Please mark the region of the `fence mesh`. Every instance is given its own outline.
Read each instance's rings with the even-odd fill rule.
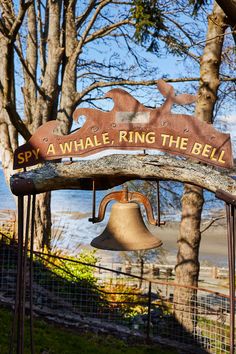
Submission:
[[[147,339],[176,341],[180,345],[190,345],[194,348],[201,348],[210,353],[229,353],[230,340],[229,321],[229,297],[206,289],[180,286],[170,281],[165,281],[158,279],[159,273],[153,275],[150,279],[144,278],[125,272],[85,263],[74,259],[52,256],[35,252],[33,266],[33,310],[35,314],[42,315],[56,322],[76,327],[87,324],[90,328],[106,328],[119,332],[123,330],[130,334],[142,336]],[[12,306],[15,300],[16,284],[17,244],[2,234],[0,240],[0,302]],[[26,296],[26,309],[29,308],[30,294],[27,289]],[[26,274],[26,284],[29,285],[29,265]]]

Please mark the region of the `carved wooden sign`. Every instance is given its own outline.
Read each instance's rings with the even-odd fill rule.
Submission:
[[[157,87],[166,99],[161,108],[151,109],[144,106],[123,89],[113,89],[107,93],[106,97],[112,98],[114,102],[114,108],[109,112],[86,108],[78,108],[74,113],[73,119],[77,120],[80,116],[86,116],[86,122],[81,128],[65,136],[58,135],[54,132],[59,125],[59,121],[50,121],[40,127],[32,136],[28,142],[16,149],[14,156],[14,169],[23,168],[34,165],[45,160],[53,160],[65,157],[83,157],[110,149],[133,150],[156,149],[173,154],[192,158],[205,163],[225,168],[233,168],[233,162],[230,135],[219,132],[211,125],[200,121],[193,116],[182,114],[175,114],[171,112],[172,103],[183,104],[189,104],[195,101],[195,96],[184,94],[175,96],[174,88],[160,79]]]

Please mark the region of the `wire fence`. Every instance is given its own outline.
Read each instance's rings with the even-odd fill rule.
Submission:
[[[33,273],[33,310],[35,314],[43,316],[52,321],[69,326],[77,327],[86,326],[92,330],[119,333],[141,337],[149,341],[166,341],[175,343],[179,346],[189,347],[189,353],[197,353],[198,349],[206,353],[229,353],[230,338],[229,318],[230,314],[229,297],[206,289],[181,286],[170,281],[165,281],[158,279],[158,274],[150,279],[117,270],[108,269],[100,265],[88,264],[74,259],[59,257],[38,252],[34,252]],[[0,235],[0,303],[10,306],[14,305],[16,286],[17,252],[17,245],[6,236]],[[30,292],[26,291],[26,310],[30,305]],[[30,273],[27,267],[26,280],[28,286],[30,279]]]

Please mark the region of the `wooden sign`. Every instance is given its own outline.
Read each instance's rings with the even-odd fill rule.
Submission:
[[[85,108],[78,108],[74,113],[73,119],[77,121],[80,116],[86,116],[86,122],[81,128],[65,136],[58,135],[54,133],[59,124],[59,121],[50,121],[40,127],[33,135],[28,142],[16,149],[14,156],[14,169],[23,168],[34,165],[45,160],[53,160],[68,157],[83,157],[103,151],[112,149],[127,150],[149,150],[156,149],[173,154],[192,158],[205,163],[224,168],[233,168],[233,162],[230,135],[219,132],[212,125],[199,121],[195,116],[171,113],[172,103],[189,104],[195,100],[195,96],[184,94],[175,96],[173,87],[160,79],[158,87],[162,94],[166,97],[166,101],[160,108],[152,109],[144,106],[124,90],[114,89],[108,92],[105,96],[113,99],[114,107],[109,113],[95,109]]]

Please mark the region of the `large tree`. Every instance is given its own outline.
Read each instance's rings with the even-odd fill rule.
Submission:
[[[123,4],[109,0],[93,0],[81,2],[72,0],[48,1],[26,1],[22,0],[18,2],[12,1],[0,1],[1,18],[0,23],[1,64],[0,69],[0,141],[2,165],[8,182],[12,169],[12,163],[13,153],[18,144],[19,135],[27,141],[35,130],[42,124],[53,119],[57,119],[61,122],[60,133],[65,134],[69,132],[72,122],[72,114],[76,106],[84,100],[90,100],[90,92],[99,88],[122,82],[123,84],[129,80],[123,80],[123,76],[130,79],[131,75],[133,63],[122,60],[119,51],[119,36],[125,37],[123,44],[128,51],[129,41],[127,26],[131,25],[132,20],[129,15],[129,9]],[[50,247],[51,228],[50,201],[50,193],[37,196],[36,217],[36,247],[41,248],[45,246]],[[141,59],[134,56],[141,68]]]
[[[0,124],[0,137],[3,167],[8,176],[10,172],[13,152],[18,143],[17,138],[18,132],[26,141],[41,124],[52,119],[58,119],[61,123],[60,133],[67,134],[72,124],[72,113],[78,104],[88,103],[98,106],[97,99],[101,97],[103,87],[115,85],[141,85],[154,84],[157,74],[152,63],[147,64],[136,50],[138,43],[158,56],[169,53],[180,56],[188,68],[188,58],[201,67],[199,95],[195,114],[199,119],[212,122],[213,112],[219,81],[219,67],[221,60],[221,50],[227,21],[222,11],[215,7],[214,12],[209,18],[208,39],[204,38],[205,18],[203,13],[194,21],[191,16],[193,9],[180,1],[169,3],[167,8],[165,1],[149,1],[139,0],[123,2],[112,0],[93,0],[83,2],[74,0],[21,2],[14,8],[14,1],[0,1],[1,11],[0,32],[1,54],[0,101],[1,107]],[[183,284],[197,285],[199,267],[198,254],[200,239],[200,224],[203,199],[201,189],[187,185],[183,198],[183,214],[179,244],[178,262],[176,272],[178,281]],[[51,224],[49,204],[50,199],[49,194],[37,198],[37,210],[38,248],[50,244],[50,228]],[[181,309],[175,309],[178,320],[182,322]],[[152,92],[144,102],[150,104],[154,96]],[[194,294],[185,294],[184,302],[188,302]],[[200,62],[203,46],[206,42],[205,51]],[[192,328],[192,318],[185,327]],[[198,81],[198,77],[189,77],[189,80]],[[151,80],[139,80],[143,76]],[[19,80],[21,84],[21,91],[17,85]],[[23,105],[23,111],[19,111]]]
[[[191,63],[189,71],[197,73],[194,67],[200,68],[200,73],[187,79],[200,83],[195,114],[198,119],[211,123],[215,114],[215,106],[220,78],[228,79],[229,70],[224,69],[221,76],[219,70],[222,57],[222,46],[227,26],[234,28],[232,14],[229,10],[227,19],[222,9],[215,5],[206,25],[206,15],[200,12],[192,19],[193,8],[182,1],[167,2],[138,0],[131,1],[101,0],[80,1],[72,0],[20,1],[18,7],[14,1],[0,1],[1,14],[0,27],[1,60],[0,73],[0,139],[3,167],[8,180],[11,170],[13,152],[18,143],[18,134],[27,140],[40,125],[54,118],[61,122],[59,133],[67,134],[71,128],[73,111],[77,105],[88,103],[98,107],[103,88],[114,85],[153,85],[157,76],[158,57],[170,54],[177,56],[184,62],[186,70],[181,80],[186,79],[188,67]],[[203,198],[202,189],[186,184],[182,202],[182,218],[178,243],[179,250],[177,258],[176,279],[179,284],[197,286],[199,269],[199,247],[201,238],[200,227]],[[50,208],[50,193],[37,198],[37,213],[36,217],[37,247],[50,246],[50,231],[51,227]],[[176,318],[189,331],[193,331],[193,322],[192,311],[186,312],[186,306],[194,307],[196,293],[191,290],[185,292],[181,288],[181,292],[175,291],[175,301],[180,303],[175,309]],[[146,50],[156,54],[154,63],[149,63],[140,56],[140,52],[145,53]],[[154,97],[156,92],[149,95],[143,95],[143,99],[146,104],[156,104]],[[208,37],[205,39],[205,31],[208,25]],[[111,158],[108,163],[113,167]],[[222,1],[222,7],[227,3]],[[84,166],[83,173],[87,172]]]
[[[146,7],[144,12],[140,11],[143,1],[133,1],[121,2],[113,0],[101,0],[79,1],[72,0],[48,1],[2,1],[0,3],[1,16],[0,21],[1,64],[0,91],[0,142],[3,168],[8,181],[11,173],[13,151],[17,148],[19,135],[27,141],[33,132],[42,124],[55,118],[61,122],[60,133],[65,134],[69,132],[72,122],[72,114],[76,106],[85,102],[92,102],[95,106],[97,101],[92,99],[101,97],[103,88],[114,85],[136,85],[139,80],[141,85],[154,84],[157,77],[157,65],[153,65],[150,60],[147,65],[147,54],[140,55],[140,48],[138,52],[139,29],[143,27],[148,28],[154,17],[156,22],[154,33],[142,39],[151,51],[155,51],[159,56],[165,50],[178,55],[183,52],[185,56],[196,57],[193,53],[185,48],[184,38],[190,39],[189,32],[191,27],[189,23],[187,30],[183,30],[180,22],[175,21],[175,15],[181,11],[173,6],[172,11],[166,11],[165,2],[152,5],[150,10]],[[36,217],[36,248],[50,247],[51,224],[50,207],[50,194],[37,196]],[[183,15],[191,14],[189,9],[182,5]],[[146,96],[150,105],[150,98],[156,96],[156,92]],[[197,29],[197,25],[192,22],[192,31]],[[147,53],[144,47],[141,53]]]
[[[213,10],[211,14],[208,18],[208,28],[206,42],[200,65],[200,81],[195,112],[197,118],[208,123],[213,123],[214,117],[214,109],[217,99],[217,95],[220,82],[219,74],[222,61],[222,51],[224,39],[224,34],[228,26],[226,15],[215,1]],[[197,187],[185,183],[184,192],[182,198],[182,215],[178,240],[178,250],[176,270],[176,283],[190,285],[197,287],[200,266],[199,261],[199,250],[201,238],[201,233],[200,229],[201,221],[201,215],[204,201],[202,188]],[[194,311],[188,310],[195,307],[196,301],[196,292],[191,289],[175,289],[175,302],[180,304],[175,308],[175,315],[179,322],[185,326],[188,330],[192,331],[194,324]]]

